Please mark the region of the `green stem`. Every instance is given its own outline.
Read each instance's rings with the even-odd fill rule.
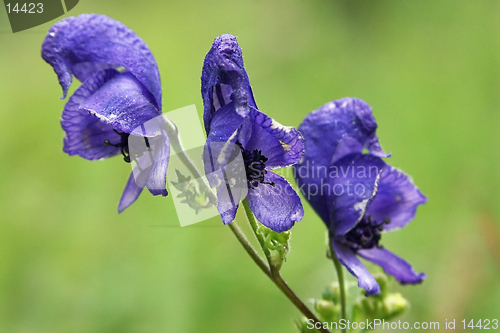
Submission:
[[[329,244],[331,256],[333,262],[337,273],[340,291],[341,313],[341,318],[339,319],[346,319],[346,297],[345,282],[343,274],[343,268],[341,264],[337,258],[335,253],[333,249],[333,245],[331,237],[329,237]],[[341,331],[344,333],[347,332],[345,328]]]
[[[272,275],[271,279],[275,284],[287,297],[296,307],[297,309],[301,311],[303,315],[307,317],[308,319],[312,319],[315,323],[317,322],[322,323],[307,307],[294,292],[290,288],[282,278],[279,273],[280,272],[276,272]],[[326,329],[322,328],[318,331],[326,333],[331,333]]]
[[[252,246],[235,222],[234,221],[228,224],[231,230],[245,250],[253,260],[261,269],[267,276],[271,278],[271,272],[266,264]]]
[[[257,222],[254,215],[250,208],[246,199],[244,199],[242,203],[249,223],[255,235],[258,240],[265,255],[268,260],[270,266],[272,271],[273,267],[269,261],[270,253],[266,246],[264,245],[265,241],[263,237],[260,233],[257,232],[258,226]]]
[[[265,241],[262,235],[258,231],[258,225],[254,215],[250,208],[246,199],[244,199],[242,203],[248,220],[255,234],[268,261],[271,273],[269,277],[275,284],[296,307],[305,316],[309,319],[312,319],[315,323],[317,322],[322,323],[309,309],[300,299],[287,284],[280,275],[279,270],[275,266],[271,264],[270,255],[271,255],[268,249],[265,245]],[[328,333],[330,332],[326,329],[322,328],[318,330],[321,332]]]

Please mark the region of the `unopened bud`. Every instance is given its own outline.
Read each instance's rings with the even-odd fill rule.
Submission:
[[[367,317],[372,318],[381,318],[382,301],[381,298],[376,295],[377,296],[365,297],[361,298],[361,303],[363,310],[363,311]]]
[[[312,333],[317,332],[317,330],[308,328],[310,327],[310,325],[312,324],[308,324],[308,320],[306,317],[302,317],[302,318],[294,320],[295,327],[297,328],[300,333]]]
[[[315,309],[323,320],[326,321],[335,321],[339,319],[340,307],[340,305],[337,305],[330,301],[324,300],[320,300],[315,302]]]
[[[373,274],[373,275],[378,284],[380,288],[380,292],[379,296],[381,297],[385,296],[388,292],[389,286],[391,281],[390,281],[388,276],[385,274],[380,272]]]
[[[399,293],[392,293],[383,298],[383,307],[385,314],[385,319],[390,319],[400,315],[407,311],[409,308],[409,302]]]
[[[326,287],[324,293],[323,291],[322,298],[325,300],[329,300],[337,304],[340,302],[340,287],[338,282],[332,282]]]

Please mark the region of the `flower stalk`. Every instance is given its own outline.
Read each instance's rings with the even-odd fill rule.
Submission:
[[[334,264],[335,269],[337,273],[338,280],[340,291],[340,298],[341,308],[340,319],[346,319],[346,295],[345,282],[343,274],[343,270],[342,266],[336,256],[333,248],[331,236],[327,239],[329,240],[330,256]],[[346,328],[342,329],[342,333],[347,333]]]
[[[240,228],[234,223],[228,223],[231,230],[245,250],[249,255],[252,259],[266,275],[272,279],[272,277],[270,269],[255,250],[251,244],[242,232]]]
[[[309,309],[300,299],[287,284],[282,278],[279,272],[279,268],[272,264],[271,258],[271,254],[265,243],[263,236],[258,232],[258,225],[256,220],[250,208],[246,199],[242,201],[244,207],[247,218],[252,229],[259,242],[268,262],[270,268],[270,272],[269,277],[275,284],[285,295],[308,319],[312,319],[316,323],[321,322]],[[322,328],[318,331],[327,333],[330,332],[326,329]]]

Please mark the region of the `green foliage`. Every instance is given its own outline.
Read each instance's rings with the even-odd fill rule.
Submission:
[[[363,322],[367,320],[382,319],[389,321],[400,315],[401,315],[409,309],[409,302],[399,293],[392,293],[388,290],[393,279],[382,273],[376,273],[374,276],[378,283],[381,289],[380,294],[368,297],[362,295],[358,296],[353,305],[352,314],[352,320],[356,322]],[[351,332],[361,332],[361,330],[354,330]]]
[[[269,255],[270,264],[279,271],[288,254],[290,250],[290,245],[291,231],[286,231],[278,233],[262,225],[259,225],[257,232],[263,237],[264,241],[264,245],[269,252],[270,256]]]
[[[389,291],[392,278],[382,273],[375,273],[374,276],[381,289],[380,294],[368,297],[364,296],[365,291],[359,289],[355,283],[348,283],[346,287],[348,294],[355,295],[346,304],[352,308],[347,311],[348,315],[347,321],[360,323],[377,319],[389,321],[401,315],[409,309],[409,302],[399,293],[392,293]],[[338,282],[331,282],[327,286],[322,294],[322,298],[318,300],[312,300],[313,305],[318,317],[323,323],[329,323],[329,328],[332,322],[339,324],[341,318],[340,289]],[[307,328],[307,319],[303,317],[295,321],[295,325],[300,332],[317,332]],[[347,331],[353,333],[366,332],[368,329],[351,329]]]

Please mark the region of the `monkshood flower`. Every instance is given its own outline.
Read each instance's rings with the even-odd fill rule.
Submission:
[[[288,230],[303,217],[303,208],[299,197],[286,180],[270,170],[295,164],[301,159],[303,152],[303,138],[295,128],[283,126],[258,110],[243,62],[241,50],[234,35],[221,35],[215,39],[212,47],[206,56],[201,77],[202,85],[201,91],[204,103],[204,121],[207,134],[208,161],[205,165],[207,175],[222,170],[225,177],[221,177],[217,194],[218,199],[217,208],[225,225],[234,220],[240,199],[245,195],[250,208],[260,222],[277,233]],[[229,166],[234,156],[240,154],[243,164],[243,184],[237,179],[227,177]]]
[[[78,155],[88,160],[97,160],[123,154],[125,162],[135,161],[137,157],[129,152],[129,136],[136,135],[142,136],[148,149],[155,140],[155,158],[146,169],[136,170],[131,173],[119,204],[118,211],[121,212],[135,201],[145,185],[153,195],[167,196],[166,177],[170,147],[167,135],[157,126],[145,126],[146,122],[161,118],[161,91],[160,76],[156,62],[146,43],[130,29],[121,23],[102,15],[90,14],[83,14],[77,17],[68,17],[51,27],[42,45],[42,58],[52,66],[63,89],[63,99],[65,98],[74,76],[82,83],[69,99],[64,108],[61,123],[65,134],[63,151],[70,155]]]
[[[399,170],[385,163],[381,158],[389,156],[382,150],[375,132],[377,127],[376,121],[372,115],[370,106],[360,99],[344,98],[326,104],[308,115],[299,128],[305,139],[305,150],[304,157],[294,170],[297,183],[314,209],[320,216],[328,228],[336,257],[358,280],[358,285],[367,291],[366,296],[380,293],[380,288],[375,279],[357,257],[358,256],[381,266],[387,274],[391,275],[401,284],[413,284],[422,282],[426,274],[417,274],[407,262],[382,247],[379,243],[383,231],[389,231],[402,228],[414,218],[417,206],[426,202],[426,198],[414,184],[410,177]],[[368,153],[362,153],[365,148]]]

